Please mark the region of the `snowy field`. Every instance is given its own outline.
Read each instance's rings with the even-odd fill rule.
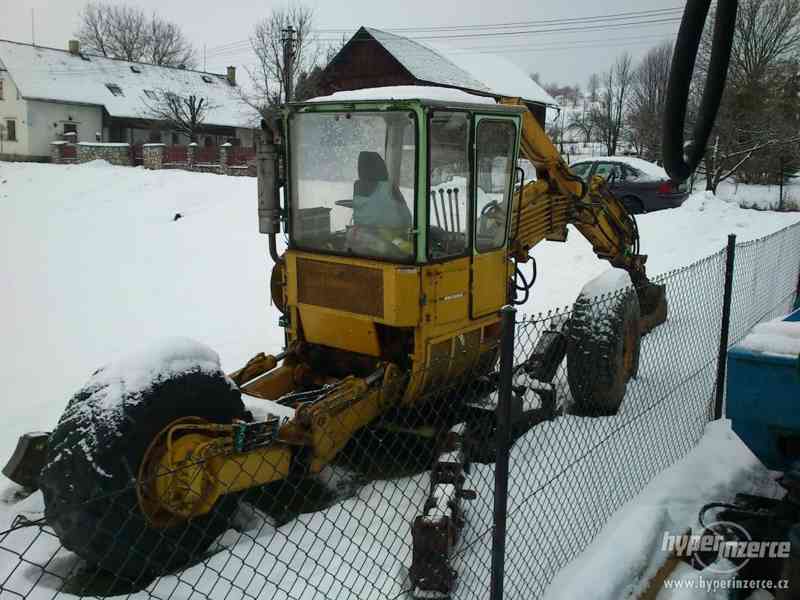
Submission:
[[[2,335],[0,339],[0,387],[6,399],[6,417],[0,438],[0,462],[10,455],[19,433],[52,428],[68,399],[98,366],[162,337],[188,335],[220,353],[224,370],[234,370],[257,351],[278,352],[283,339],[275,310],[269,307],[267,239],[257,233],[256,180],[176,171],[149,172],[99,163],[71,166],[0,163],[0,224],[4,249],[0,270],[8,290],[2,297]],[[644,215],[638,219],[650,274],[667,272],[719,251],[730,232],[741,241],[760,237],[800,220],[800,215],[745,210],[701,192],[677,209]],[[743,482],[764,480],[756,462],[722,424],[716,424],[691,456],[657,479],[615,518],[654,528],[668,517],[680,524],[704,501],[741,489]],[[588,243],[572,230],[567,244],[545,243],[534,249],[540,272],[531,300],[521,310],[528,315],[571,304],[585,282],[608,268],[595,258]],[[612,521],[585,555],[562,575],[568,581],[588,583],[587,564],[608,572],[603,546],[615,544],[621,528]],[[378,561],[380,556],[365,556],[360,544],[377,533],[356,527],[340,542],[341,558],[325,552],[319,560]],[[408,520],[418,512],[425,495],[417,491],[392,508],[394,517]],[[0,509],[0,525],[6,526],[14,514],[26,509],[35,517],[42,499],[36,494],[23,503]],[[256,568],[263,558],[249,536],[240,537],[233,549]],[[388,518],[380,504],[386,483],[373,483],[359,508],[369,507]],[[352,585],[366,585],[374,595],[380,590],[398,593],[397,587],[386,589],[370,580],[367,567],[348,574]],[[630,572],[619,568],[607,577],[608,599],[630,583]],[[327,527],[333,517],[319,513],[301,517],[311,527]],[[630,543],[623,548],[627,556],[642,558],[649,549]],[[199,581],[209,574],[195,566],[180,578]],[[165,597],[181,587],[172,577],[161,581]],[[280,537],[279,530],[259,531],[259,542],[269,545],[268,535]],[[711,478],[702,470],[704,461],[721,465]],[[581,597],[561,594],[567,584],[550,588],[553,598]],[[284,582],[291,575],[284,566],[274,577]],[[384,553],[407,551],[407,539],[399,548],[385,547]],[[581,438],[602,433],[572,428]],[[512,456],[512,465],[527,459],[523,451]],[[674,491],[683,485],[692,489],[687,496]],[[1,496],[9,498],[14,490],[7,484]],[[304,567],[293,560],[291,568],[302,574]],[[480,517],[468,527],[481,529]],[[546,441],[549,429],[536,434]],[[701,478],[703,485],[685,484]],[[192,597],[179,591],[174,597]],[[388,573],[393,582],[399,573]]]

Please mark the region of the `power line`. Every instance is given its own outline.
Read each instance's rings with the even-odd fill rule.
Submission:
[[[557,51],[592,50],[598,48],[608,48],[625,47],[647,45],[654,45],[668,41],[672,41],[675,37],[655,37],[647,36],[648,39],[620,43],[619,41],[597,40],[602,43],[580,46],[571,45],[559,46],[550,45],[538,47],[523,46],[515,47],[514,50],[523,53],[532,53]],[[480,54],[480,51],[458,49],[458,51],[454,51],[448,54],[464,55],[475,54]],[[249,63],[241,66],[245,69],[259,67],[258,63]],[[493,49],[491,47],[488,51],[499,51],[503,49]]]
[[[489,30],[520,27],[565,25],[590,21],[599,22],[636,19],[651,17],[667,16],[683,10],[682,6],[640,11],[632,11],[599,15],[530,21],[507,22],[488,24],[458,25],[445,25],[421,27],[413,27],[379,28],[383,31],[390,32],[406,32],[471,31]],[[231,42],[208,48],[213,54],[244,45],[249,45],[250,41],[246,39]],[[355,28],[320,28],[311,31],[315,33],[353,33]],[[493,32],[501,35],[507,32]]]
[[[629,18],[640,18],[648,15],[657,16],[663,13],[675,13],[684,9],[681,5],[676,7],[597,15],[543,20],[539,19],[532,21],[508,22],[489,24],[459,25],[448,25],[417,27],[377,28],[388,32],[424,32],[442,30],[448,30],[452,31],[465,30],[497,29],[513,27],[522,27],[548,25],[565,24],[590,20],[619,20]],[[313,30],[320,33],[332,33],[353,31],[352,28],[337,29],[333,28],[327,29],[322,28]]]
[[[536,35],[604,29],[602,30],[647,25],[653,25],[667,23],[672,23],[680,21],[680,17],[671,17],[651,20],[645,20],[617,23],[558,28],[559,29],[536,29],[509,31],[480,33],[470,33],[447,35],[411,37],[411,41],[427,41],[447,39],[461,39],[491,37],[510,37],[522,35]],[[319,38],[324,41],[333,41],[335,40],[324,38]]]
[[[679,17],[661,19],[602,24],[595,24],[576,27],[503,32],[494,32],[474,34],[461,34],[407,38],[412,41],[428,41],[485,38],[510,37],[525,35],[546,35],[572,33],[613,29],[614,30],[636,27],[658,26],[680,22]],[[246,51],[251,51],[248,40],[239,48],[232,48],[211,53],[208,55],[217,58],[224,56],[231,56]],[[341,41],[337,38],[317,38],[322,42],[334,42]],[[368,43],[372,40],[352,40],[356,43]]]

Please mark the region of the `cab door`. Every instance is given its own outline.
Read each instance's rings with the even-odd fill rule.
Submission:
[[[509,215],[519,133],[519,119],[515,117],[491,116],[487,115],[475,117],[474,178],[473,187],[474,240],[471,270],[471,318],[477,318],[496,312],[508,302],[509,279],[511,266],[506,248],[509,234]]]

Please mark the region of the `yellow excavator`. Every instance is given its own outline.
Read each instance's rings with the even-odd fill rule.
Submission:
[[[579,308],[528,365],[531,377],[547,381],[566,357],[571,403],[564,409],[586,417],[615,415],[623,400],[627,381],[636,374],[641,336],[667,319],[666,290],[648,280],[635,221],[600,177],[586,183],[572,173],[541,126],[519,98],[501,98],[496,104],[424,98],[387,99],[377,89],[374,98],[287,104],[265,121],[257,154],[259,229],[266,235],[272,260],[271,295],[285,333],[285,349],[278,355],[259,354],[229,377],[198,364],[132,389],[113,389],[107,367],[73,397],[55,430],[44,439],[24,438],[5,472],[18,480],[26,473],[43,490],[47,519],[64,545],[91,563],[135,581],[196,560],[228,525],[238,492],[284,479],[317,473],[330,464],[361,429],[378,425],[420,435],[444,431],[463,419],[467,396],[495,392],[502,307],[525,299],[535,278],[522,275],[531,249],[544,240],[564,242],[570,224],[589,240],[597,256],[629,274],[628,292],[613,295],[601,313]],[[255,419],[243,407],[241,395],[272,401],[292,410],[286,416]],[[681,31],[699,40],[709,3],[690,1]],[[683,158],[682,139],[665,154],[668,168],[678,171]],[[685,105],[688,84],[671,83],[672,103]],[[44,457],[41,473],[23,467],[37,448]],[[533,164],[537,177],[530,181],[516,165],[521,158]],[[676,49],[676,62],[693,55],[691,42]],[[281,229],[286,235],[286,251],[278,253]],[[681,110],[670,112],[668,119],[684,119]]]

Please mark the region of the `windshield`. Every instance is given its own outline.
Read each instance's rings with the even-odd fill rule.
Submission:
[[[414,114],[403,111],[383,112],[321,113],[301,113],[294,116],[290,123],[291,171],[291,232],[293,243],[300,248],[391,260],[411,260],[414,256],[413,224],[414,220],[416,137]]]

